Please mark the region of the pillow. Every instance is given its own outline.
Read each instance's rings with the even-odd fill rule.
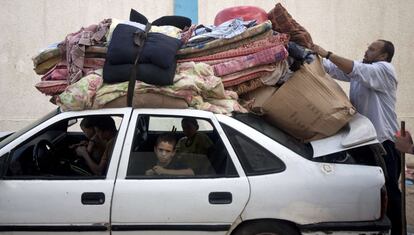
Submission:
[[[220,11],[215,17],[214,21],[214,25],[217,26],[229,20],[241,17],[243,21],[256,20],[256,23],[259,24],[264,22],[268,20],[267,13],[262,9],[258,7],[252,6],[235,6],[237,7],[232,7],[226,8]]]
[[[278,32],[282,33],[286,33],[290,35],[290,40],[294,42],[307,48],[312,48],[313,44],[312,38],[305,28],[303,28],[300,24],[296,22],[284,7],[278,2],[273,9],[268,13],[268,17],[272,24],[272,29]]]
[[[47,81],[42,81],[36,84],[35,87],[42,93],[46,95],[51,95],[51,96],[55,95],[60,94],[65,90],[68,85],[67,81],[65,80],[51,80]]]

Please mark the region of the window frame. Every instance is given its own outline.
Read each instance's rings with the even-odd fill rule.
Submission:
[[[65,180],[63,181],[72,180],[89,180],[108,179],[109,169],[113,160],[113,155],[115,146],[120,140],[120,131],[122,128],[125,135],[127,123],[124,122],[129,120],[131,109],[122,108],[117,110],[113,109],[108,112],[104,112],[101,110],[89,110],[73,112],[64,112],[51,116],[49,113],[49,119],[42,118],[42,122],[36,121],[36,125],[32,124],[30,129],[25,128],[20,136],[1,149],[3,154],[1,157],[6,163],[0,178],[3,180],[13,181],[26,180],[45,180],[50,181]],[[90,175],[92,176],[73,175],[75,176],[67,175],[11,175],[7,176],[7,172],[10,165],[11,157],[13,152],[34,140],[48,131],[54,130],[56,126],[63,126],[63,123],[66,123],[65,129],[63,134],[67,135],[74,132],[68,133],[69,126],[68,123],[73,119],[80,119],[88,116],[104,116],[119,117],[121,121],[117,125],[118,130],[114,144],[113,152],[111,154],[111,159],[109,160],[105,175],[100,176]],[[115,178],[114,170],[111,170],[111,174],[110,178]],[[119,159],[115,160],[119,162]]]
[[[159,179],[195,179],[218,178],[231,178],[240,177],[239,173],[230,154],[229,149],[225,146],[224,142],[223,137],[212,119],[207,117],[202,117],[194,115],[165,114],[153,113],[138,113],[134,126],[135,126],[134,131],[131,147],[129,150],[129,156],[126,166],[125,179],[129,180],[144,179],[158,180]],[[227,171],[223,174],[208,174],[188,176],[181,176],[159,175],[154,176],[140,175],[128,175],[130,164],[131,157],[133,153],[137,153],[140,151],[134,151],[136,139],[138,137],[137,133],[138,123],[140,120],[140,118],[144,118],[148,123],[152,117],[161,117],[182,119],[183,118],[189,117],[206,122],[211,126],[212,130],[207,132],[210,132],[214,135],[215,139],[214,141],[212,138],[213,146],[217,144],[217,141],[221,141],[221,143],[225,149],[226,153],[226,171],[227,167],[231,167],[232,174],[227,174]],[[152,132],[158,135],[167,131],[160,131],[156,130]],[[150,132],[149,128],[150,124],[146,123],[146,131]],[[206,154],[207,160],[211,161]],[[199,131],[202,133],[206,133],[206,131]],[[143,151],[143,153],[149,153],[144,151]],[[227,166],[229,164],[232,166]],[[227,163],[228,160],[230,163]]]
[[[224,123],[221,123],[222,127],[228,138],[230,143],[232,146],[243,168],[246,175],[247,176],[251,176],[271,174],[278,173],[282,172],[286,170],[286,164],[278,157],[273,153],[266,148],[255,141],[241,132],[240,132],[236,130],[230,126]],[[268,157],[272,157],[273,158],[280,164],[280,168],[269,170],[257,171],[253,169],[248,158],[245,154],[240,152],[238,146],[234,146],[235,143],[233,143],[234,139],[234,133],[237,133],[244,139],[251,143],[260,150],[264,151]]]

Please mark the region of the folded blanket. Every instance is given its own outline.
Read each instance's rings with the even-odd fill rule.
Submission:
[[[286,59],[288,55],[287,51],[283,45],[277,45],[277,46],[265,49],[261,51],[248,55],[236,57],[231,60],[226,62],[213,65],[214,72],[216,76],[222,76],[233,73],[238,72],[250,68],[262,65],[270,64],[272,63],[281,61]]]
[[[185,99],[189,107],[210,111],[216,113],[231,114],[231,112],[247,112],[238,102],[238,97],[235,92],[224,90],[224,88],[220,78],[215,76],[211,66],[201,63],[188,62],[180,64],[177,67],[173,85],[165,86],[157,86],[139,81],[137,81],[135,88],[135,94],[142,94],[146,93],[161,94],[177,98]],[[127,94],[128,82],[122,82],[124,83],[104,84],[97,92],[95,102],[99,107]]]
[[[251,38],[257,35],[263,34],[263,33],[271,31],[271,21],[267,21],[263,23],[247,29],[247,30],[240,34],[234,37],[227,39],[218,39],[199,45],[196,47],[191,47],[180,49],[177,53],[177,57],[182,58],[197,57],[197,53],[208,51],[212,55],[211,49],[222,47],[226,45],[230,45],[241,40]],[[238,44],[237,46],[229,49],[237,48]]]
[[[251,41],[253,42],[243,44],[236,48],[204,56],[188,58],[186,59],[178,59],[176,63],[190,62],[188,61],[201,62],[210,64],[214,64],[222,62],[221,60],[227,59],[240,56],[247,55],[272,47],[279,45],[287,45],[289,41],[289,35],[285,34],[278,33],[276,34],[270,34],[269,36],[259,40]]]
[[[267,65],[262,65],[254,67],[231,74],[225,76],[221,76],[224,87],[234,86],[247,81],[267,75],[269,75],[278,68],[276,64],[269,64]]]
[[[109,28],[111,24],[111,19],[105,19],[96,25],[91,25],[87,27],[83,27],[78,31],[67,35],[64,41],[59,44],[59,48],[66,53],[65,59],[68,65],[69,77],[70,84],[74,83],[84,76],[85,76],[82,71],[84,64],[85,53],[87,47],[97,45],[104,46],[106,42],[106,35]]]
[[[103,80],[100,74],[100,71],[97,71],[97,73],[93,73],[86,76],[82,78],[77,82],[72,84],[66,88],[66,90],[56,97],[56,104],[59,105],[62,111],[79,110],[84,110],[92,108],[95,98],[95,96],[99,88],[102,86]]]
[[[225,88],[238,93],[236,94],[241,95],[254,90],[261,87],[265,86],[261,80],[261,79],[259,76],[258,78],[247,81],[235,86]]]
[[[66,60],[65,54],[59,48],[53,44],[40,52],[34,57],[32,59],[34,66],[34,70],[36,74],[41,75],[45,74],[56,65],[63,60]],[[107,47],[103,46],[88,46],[85,50],[84,58],[106,58]]]

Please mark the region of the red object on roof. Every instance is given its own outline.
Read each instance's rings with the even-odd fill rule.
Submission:
[[[242,17],[244,21],[252,20],[256,20],[258,25],[259,24],[269,19],[268,18],[267,13],[262,9],[258,7],[252,6],[235,6],[237,7],[232,7],[226,8],[222,10],[218,13],[217,14],[214,21],[214,25],[217,26],[227,21],[235,18]]]

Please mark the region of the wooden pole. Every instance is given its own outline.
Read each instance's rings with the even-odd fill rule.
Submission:
[[[400,152],[401,162],[401,200],[402,206],[401,204],[402,209],[401,211],[402,235],[406,235],[407,234],[406,231],[407,227],[406,226],[406,185],[405,180],[406,182],[405,171],[405,154],[404,152]],[[401,121],[401,128],[400,133],[403,138],[406,135],[405,130],[405,121]]]

